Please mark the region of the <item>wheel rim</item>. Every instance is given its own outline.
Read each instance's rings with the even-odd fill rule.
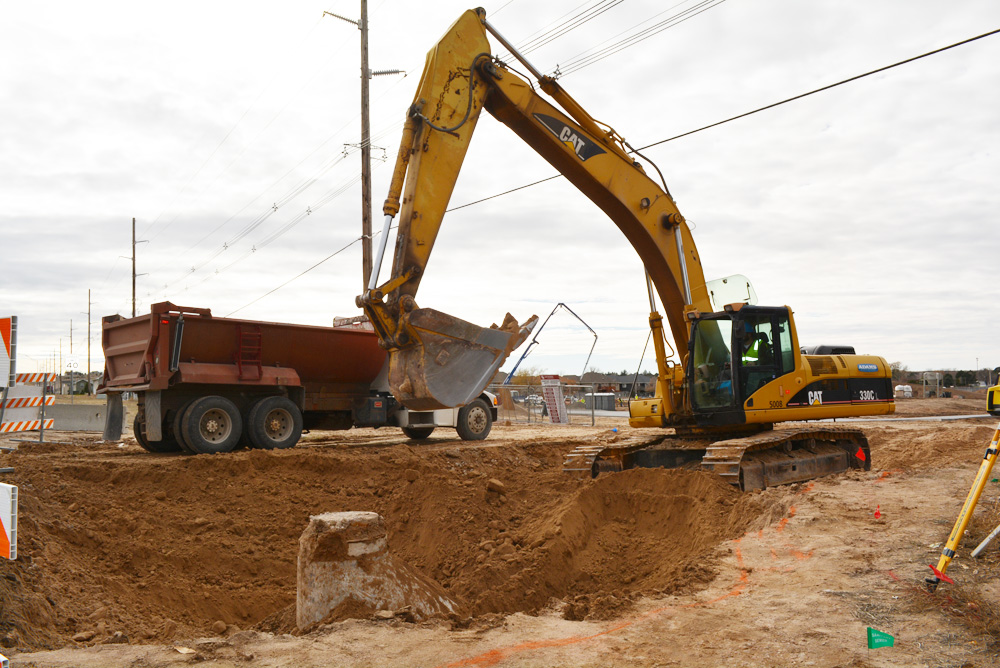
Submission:
[[[475,433],[480,433],[485,430],[488,422],[486,411],[482,408],[477,406],[470,410],[468,416],[468,427]]]
[[[210,443],[216,444],[226,440],[232,431],[233,425],[230,417],[226,411],[215,408],[205,412],[199,423],[199,431],[202,438]]]
[[[267,437],[271,440],[279,442],[285,440],[292,433],[294,426],[294,422],[290,413],[286,409],[277,408],[272,410],[265,416],[264,425],[264,431]]]

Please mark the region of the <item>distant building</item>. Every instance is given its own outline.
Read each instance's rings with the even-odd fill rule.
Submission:
[[[651,394],[650,386],[655,384],[655,376],[644,374],[630,374],[626,375],[589,372],[583,375],[580,384],[587,385],[594,385],[596,392],[601,393],[612,392],[620,399],[627,399],[632,395],[647,396]]]

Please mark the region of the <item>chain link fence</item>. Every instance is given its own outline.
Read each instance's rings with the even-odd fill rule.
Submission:
[[[510,385],[492,384],[486,389],[498,397],[498,423],[551,423],[550,411],[541,385]],[[596,386],[591,384],[561,384],[564,411],[570,424],[595,426],[597,416],[606,415],[605,411],[615,411],[618,401],[614,393],[597,391]]]

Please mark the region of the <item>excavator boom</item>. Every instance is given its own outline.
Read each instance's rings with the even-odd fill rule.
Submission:
[[[603,128],[552,79],[543,77],[540,86],[563,106],[561,110],[541,97],[533,86],[490,56],[485,15],[482,9],[466,11],[430,52],[407,119],[385,207],[386,225],[399,213],[399,225],[391,277],[380,287],[371,286],[357,301],[367,312],[390,356],[389,382],[396,396],[411,409],[441,408],[476,397],[509,354],[525,338],[538,319],[534,316],[520,328],[509,315],[500,327],[481,328],[438,311],[417,308],[415,296],[482,108],[504,123],[604,211],[617,224],[638,253],[662,302],[677,350],[686,350],[688,336],[685,309],[711,310],[700,261],[689,227],[664,187],[655,184],[631,156],[613,130]]]

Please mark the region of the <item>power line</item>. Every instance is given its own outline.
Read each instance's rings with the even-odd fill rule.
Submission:
[[[504,4],[497,9],[491,12],[491,16],[495,16],[499,13],[514,1],[515,0],[508,0]]]
[[[618,5],[625,0],[602,0],[594,6],[587,9],[545,33],[519,46],[519,50],[525,55],[567,34],[573,30],[585,24]]]
[[[185,280],[233,247],[262,224],[281,208],[303,193],[334,167],[348,157],[352,151],[345,150],[344,154],[338,156],[320,170],[315,176],[303,180],[248,223],[238,232],[197,265],[163,286],[164,290]],[[197,282],[195,286],[200,285],[212,277],[223,272],[252,254],[262,249],[300,222],[308,213],[302,212],[277,231],[272,233],[240,257]],[[355,175],[351,180],[329,192],[316,203],[306,209],[314,211],[341,194],[360,180],[360,175]],[[258,196],[189,249],[193,250],[212,234],[220,229],[262,196]],[[369,142],[379,140],[397,128],[395,124],[385,128],[370,138]],[[148,292],[145,296],[151,296],[153,292]]]
[[[227,314],[225,317],[229,317],[242,310],[263,299],[315,269],[334,257],[362,240],[359,236],[346,245],[297,275],[243,306]]]
[[[471,206],[480,203],[530,187],[562,177],[562,174],[558,174],[540,180],[505,191],[485,198],[447,209],[445,213],[447,213]]]
[[[573,58],[563,66],[559,68],[561,76],[565,76],[585,68],[621,51],[631,47],[670,28],[674,27],[700,14],[721,4],[727,0],[703,0],[703,1],[632,35],[595,52],[585,55],[581,54]]]
[[[539,29],[527,36],[526,40],[531,39],[543,32],[550,30],[552,26],[587,4],[592,0],[588,0],[581,3],[555,20],[547,26]],[[506,52],[503,59],[509,59],[512,55]],[[493,16],[500,11],[498,10],[492,14]],[[518,44],[519,48],[523,42]]]
[[[628,151],[634,153],[715,127],[818,93],[906,64],[1000,33],[1000,28],[986,33],[916,56],[825,86],[716,122]],[[446,213],[471,206],[561,177],[561,174],[552,176],[446,210]]]
[[[885,66],[794,96],[696,129],[662,140],[635,149],[639,151],[733,121],[821,92],[909,63],[1000,33],[1000,28],[986,33],[916,56]]]
[[[272,76],[260,90],[258,94],[208,156],[182,187],[167,206],[147,227],[141,235],[145,237],[166,212],[188,188],[188,187],[201,172],[242,122],[257,103],[271,84],[278,78],[279,73],[277,69]],[[303,48],[319,25],[321,18],[313,26],[303,39],[299,41],[299,49]],[[154,239],[174,223],[176,216],[160,230],[149,239]]]

